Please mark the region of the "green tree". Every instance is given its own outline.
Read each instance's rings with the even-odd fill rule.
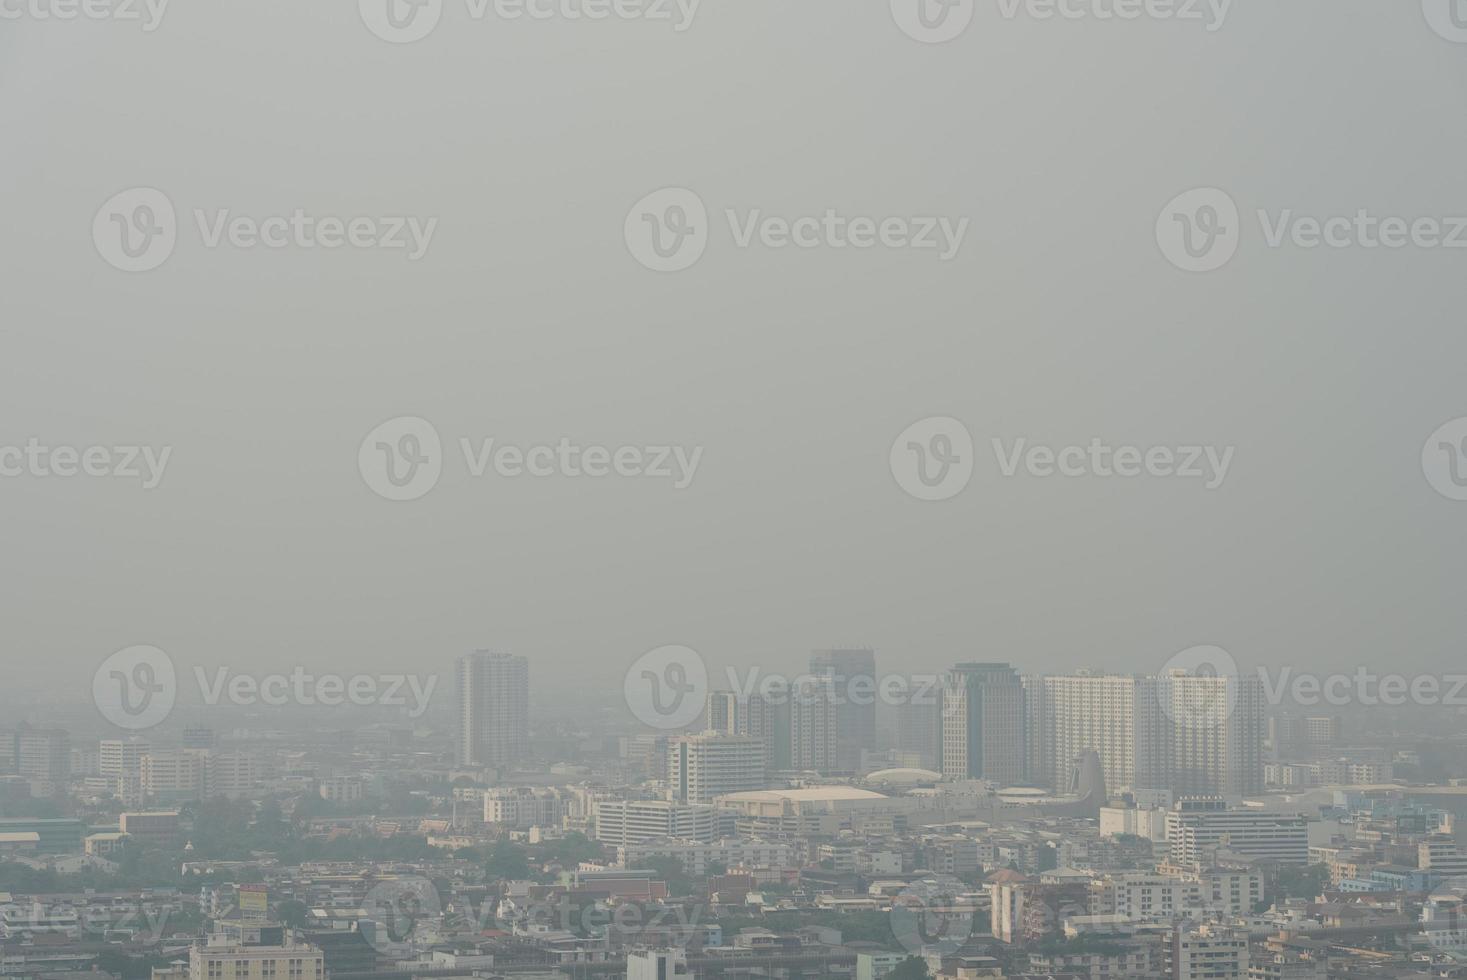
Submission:
[[[292,928],[304,928],[308,922],[308,909],[305,904],[297,900],[292,899],[281,902],[276,906],[276,917],[283,924]]]
[[[904,960],[886,975],[888,980],[929,980],[930,976],[925,960],[914,956]]]
[[[667,884],[671,896],[682,896],[692,892],[693,882],[691,878],[685,871],[681,860],[674,857],[650,857],[644,859],[637,865],[637,869],[655,871]]]
[[[583,834],[574,831],[560,839],[546,842],[540,851],[546,861],[554,861],[567,866],[576,865],[584,861],[598,860],[604,857],[604,850],[599,843],[590,840]]]
[[[1290,865],[1280,866],[1275,883],[1276,898],[1281,901],[1288,898],[1296,898],[1311,899],[1317,897],[1324,889],[1329,880],[1328,866],[1322,863],[1304,866]]]
[[[486,871],[492,876],[503,879],[523,879],[530,876],[530,868],[525,849],[507,840],[496,843],[490,852],[485,864]]]

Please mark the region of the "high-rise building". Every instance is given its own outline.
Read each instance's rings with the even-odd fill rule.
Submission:
[[[149,801],[181,801],[204,799],[208,794],[208,753],[197,750],[151,751],[141,757],[139,769],[143,797]]]
[[[1157,678],[1083,671],[1070,675],[1026,678],[1031,769],[1028,778],[1058,788],[1075,756],[1092,749],[1099,754],[1108,791],[1120,792],[1167,785],[1166,749],[1171,736],[1157,691]]]
[[[1307,864],[1309,856],[1307,817],[1300,815],[1261,811],[1249,808],[1229,808],[1221,797],[1187,797],[1178,800],[1167,814],[1166,821],[1170,864],[1182,867],[1209,866],[1216,851],[1225,849],[1247,857],[1285,864]]]
[[[1157,692],[1170,735],[1164,767],[1167,784],[1180,794],[1207,795],[1238,795],[1259,792],[1263,787],[1263,747],[1266,730],[1266,704],[1261,684],[1256,677],[1242,677],[1230,673],[1200,674],[1174,670],[1157,679]]]
[[[212,750],[216,747],[217,741],[216,733],[212,728],[204,727],[190,727],[183,730],[181,738],[181,746],[186,749],[201,749]]]
[[[189,950],[188,980],[325,980],[324,958],[320,949],[304,944],[284,946],[236,945],[219,940],[213,940],[208,943],[194,946]]]
[[[522,761],[528,753],[529,668],[526,658],[505,653],[478,651],[457,660],[458,734],[456,753],[458,764],[466,766],[504,767]]]
[[[832,677],[804,677],[791,686],[789,695],[790,737],[790,768],[797,770],[810,770],[823,773],[837,771],[837,746],[836,695]]]
[[[234,751],[222,753],[207,753],[208,796],[235,799],[248,798],[256,794],[261,779],[256,757],[247,753]]]
[[[1025,690],[1016,671],[1008,663],[966,663],[957,665],[945,675],[941,695],[941,771],[945,777],[955,779],[979,778],[1005,785],[1015,785],[1023,781],[1025,764]]]
[[[771,771],[792,769],[792,714],[789,681],[782,679],[772,679],[747,699],[745,715],[741,715],[739,734],[754,735],[766,739],[766,770]]]
[[[708,694],[705,715],[705,730],[728,735],[740,735],[761,738],[764,743],[766,772],[790,768],[790,724],[789,697],[786,686],[769,684],[747,695],[732,691],[713,691]]]
[[[168,811],[138,812],[124,812],[119,817],[120,831],[130,837],[138,845],[165,848],[176,846],[180,839],[180,815],[178,810]]]
[[[71,750],[69,732],[58,728],[35,728],[22,724],[15,735],[17,771],[20,776],[34,783],[47,784],[53,791],[63,787],[70,777]]]
[[[814,651],[810,657],[809,670],[814,677],[830,677],[834,700],[835,754],[833,768],[840,771],[858,771],[862,766],[864,752],[875,750],[877,738],[876,711],[877,686],[874,650],[867,648],[845,648]]]
[[[1205,925],[1195,930],[1179,928],[1173,933],[1171,942],[1168,946],[1167,975],[1173,980],[1241,980],[1247,975],[1249,964],[1249,945],[1247,936]]]
[[[707,696],[705,712],[705,730],[731,735],[737,733],[740,695],[733,691],[710,691]]]
[[[711,805],[692,805],[665,800],[597,800],[591,805],[596,839],[601,842],[620,846],[670,838],[687,840],[710,841],[717,839],[720,828],[718,811]]]
[[[117,739],[102,739],[99,745],[99,772],[101,776],[113,778],[138,773],[142,757],[152,752],[152,743],[144,738],[134,736],[129,738]]]
[[[717,795],[765,789],[766,781],[764,740],[756,737],[707,732],[697,735],[680,736],[670,740],[668,746],[669,786],[673,798],[680,802],[696,804],[711,803]]]
[[[896,706],[896,748],[900,752],[916,756],[919,768],[936,769],[940,753],[941,718],[936,691],[932,690],[914,700],[910,697]]]
[[[567,810],[566,802],[559,789],[552,787],[513,786],[493,788],[485,792],[483,802],[483,819],[485,823],[508,829],[528,829],[532,827],[560,827]]]
[[[1417,867],[1434,873],[1443,877],[1458,878],[1467,873],[1467,853],[1460,848],[1455,838],[1446,834],[1434,834],[1426,837],[1417,843]]]

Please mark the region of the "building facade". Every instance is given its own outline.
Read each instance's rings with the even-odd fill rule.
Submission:
[[[529,671],[527,658],[499,652],[478,651],[458,660],[456,665],[458,726],[456,748],[457,763],[464,766],[507,767],[524,760],[528,753],[529,737]]]

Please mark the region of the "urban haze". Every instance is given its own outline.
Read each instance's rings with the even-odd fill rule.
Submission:
[[[992,980],[1028,976],[1315,980],[1467,977],[1467,617],[1467,347],[1465,308],[1467,0],[805,0],[351,0],[206,6],[166,0],[0,0],[1,260],[9,273],[0,302],[0,604],[8,634],[0,692],[0,980],[574,980],[583,976]]]

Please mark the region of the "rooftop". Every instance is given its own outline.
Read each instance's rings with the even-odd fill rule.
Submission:
[[[889,799],[884,794],[847,786],[834,785],[792,789],[785,789],[742,792],[724,795],[720,799],[736,801],[775,801],[780,800],[801,801],[854,800],[872,800]]]

